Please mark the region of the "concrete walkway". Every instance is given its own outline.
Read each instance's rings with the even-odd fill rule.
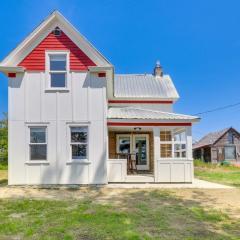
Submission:
[[[185,183],[173,184],[153,183],[112,183],[105,186],[107,188],[113,188],[132,189],[142,189],[146,188],[159,189],[163,188],[162,189],[185,188],[189,188],[208,189],[232,189],[235,187],[220,184],[206,181],[198,179],[194,179],[193,183]]]

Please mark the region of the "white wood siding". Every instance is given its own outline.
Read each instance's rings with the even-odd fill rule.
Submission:
[[[97,77],[96,75],[84,72],[74,72],[70,74],[69,83],[69,91],[45,91],[45,74],[40,72],[29,72],[24,74],[17,74],[17,77],[9,79],[9,184],[68,184],[103,183],[107,183],[106,148],[106,111],[107,107],[106,98],[106,79]],[[70,163],[69,142],[67,135],[71,123],[82,125],[87,125],[89,130],[89,150],[88,163]],[[29,163],[28,130],[29,126],[47,125],[48,133],[48,163]]]

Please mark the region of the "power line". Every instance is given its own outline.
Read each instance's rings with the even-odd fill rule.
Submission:
[[[200,115],[208,113],[212,113],[213,112],[222,110],[226,109],[240,105],[240,102],[238,102],[236,103],[224,106],[209,110],[202,112],[197,113],[194,115]]]

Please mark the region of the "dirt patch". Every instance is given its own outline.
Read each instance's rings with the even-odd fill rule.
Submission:
[[[204,207],[217,209],[220,210],[224,210],[228,212],[228,214],[232,215],[232,216],[240,218],[240,189],[234,188],[236,189],[176,189],[172,192],[182,199],[197,202]]]
[[[190,205],[195,202],[204,207],[210,209],[212,208],[227,211],[227,213],[235,217],[240,218],[240,189],[172,189],[168,190],[164,189],[113,189],[94,187],[82,187],[74,189],[61,188],[57,189],[44,189],[25,187],[9,187],[5,186],[0,188],[0,198],[19,198],[42,199],[62,200],[75,199],[88,199],[103,204],[108,204],[117,205],[122,208],[127,205],[125,196],[133,195],[139,199],[136,200],[146,199],[145,192],[149,199],[151,198],[151,194],[162,194],[175,195],[181,199],[186,200],[183,202],[187,205],[189,201]],[[167,201],[160,204],[169,205],[169,196]],[[177,201],[174,197],[173,201]]]

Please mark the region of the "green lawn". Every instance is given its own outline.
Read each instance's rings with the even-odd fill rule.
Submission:
[[[93,189],[96,195],[86,194],[83,192],[76,193],[84,196],[81,200],[69,197],[63,200],[42,200],[30,199],[26,193],[25,198],[19,199],[0,199],[0,239],[42,239],[46,240],[63,239],[82,239],[86,240],[117,239],[144,239],[148,240],[155,239],[162,239],[173,240],[184,239],[188,240],[193,239],[215,240],[236,239],[240,239],[240,223],[239,218],[228,214],[228,211],[222,211],[211,208],[202,207],[201,200],[195,201],[176,196],[174,192],[163,190],[127,190],[113,196],[114,189],[108,189],[107,193],[97,189]],[[0,188],[6,185],[7,177],[7,170],[0,170]],[[223,167],[222,171],[236,172],[236,169],[224,169]],[[70,189],[66,191],[70,193],[75,189]],[[211,170],[212,172],[212,167],[205,167]],[[198,172],[202,171],[199,166]]]
[[[7,170],[0,170],[0,187],[2,185],[6,185],[7,183]]]
[[[240,239],[240,224],[239,219],[230,218],[227,214],[216,210],[206,210],[195,202],[181,199],[166,191],[160,190],[140,190],[135,192],[130,191],[118,196],[120,203],[115,199],[108,201],[107,203],[96,201],[94,197],[89,197],[83,200],[32,200],[28,199],[10,200],[0,200],[0,239],[108,239],[189,239],[209,239],[213,240],[218,239]]]
[[[240,188],[240,167],[228,166],[215,165],[211,164],[201,163],[198,161],[196,162],[195,163],[195,177],[205,180],[220,183],[238,187]]]

